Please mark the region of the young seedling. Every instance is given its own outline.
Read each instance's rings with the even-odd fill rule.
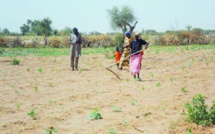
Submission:
[[[110,128],[108,132],[110,134],[116,134],[116,130],[112,128]]]
[[[116,107],[112,107],[112,111],[115,112],[122,112],[122,108]]]
[[[151,72],[150,71],[150,76],[153,77],[155,75]]]
[[[42,68],[38,68],[38,70],[41,74],[43,70],[42,69]]]
[[[181,90],[182,92],[186,93],[187,91],[185,87],[182,87]]]
[[[38,86],[35,86],[34,89],[36,91],[38,91]]]
[[[46,130],[47,134],[51,134],[56,133],[59,131],[53,127],[50,127],[50,128]]]
[[[132,105],[137,105],[138,103],[138,101],[136,100],[131,100],[130,103]]]
[[[27,71],[30,72],[30,68],[27,68]]]
[[[27,113],[30,117],[35,118],[35,117],[37,114],[33,108],[29,113]]]
[[[14,58],[11,62],[12,65],[19,65],[20,63],[20,59],[16,59]]]
[[[128,118],[127,118],[123,120],[122,125],[124,126],[128,124]]]
[[[159,83],[157,83],[156,86],[159,87],[162,85]]]
[[[126,78],[126,82],[129,82],[131,80],[128,78]]]
[[[144,87],[142,87],[142,91],[143,91],[147,88]]]
[[[21,104],[20,103],[16,101],[16,104],[17,110],[20,110]]]
[[[103,119],[97,107],[96,107],[93,112],[90,113],[90,120],[96,120]]]

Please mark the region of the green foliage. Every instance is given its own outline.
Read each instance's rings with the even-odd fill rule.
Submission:
[[[131,100],[130,103],[132,105],[137,105],[138,103],[138,101],[136,100]]]
[[[119,47],[119,49],[121,49],[124,43],[124,35],[122,34],[116,34],[114,37],[114,38],[113,42],[114,46]]]
[[[16,106],[18,110],[21,108],[21,104],[20,103],[16,101]]]
[[[102,117],[97,107],[96,107],[93,112],[90,113],[90,120],[97,120],[102,119]]]
[[[196,95],[193,99],[192,103],[194,104],[192,105],[188,103],[185,104],[186,109],[187,107],[188,113],[188,120],[191,122],[193,122],[199,125],[205,126],[209,126],[213,124],[215,124],[215,102],[213,102],[213,106],[211,107],[210,111],[208,111],[207,106],[205,104],[204,95],[200,94]]]
[[[159,87],[162,85],[159,83],[157,83],[156,86]]]
[[[130,26],[127,24],[134,22],[136,19],[136,17],[135,17],[132,9],[128,6],[123,6],[121,10],[117,7],[115,5],[112,9],[108,10],[107,11],[110,18],[110,21],[112,29],[116,30],[117,29],[122,29],[123,33],[126,31],[127,31],[127,27]]]
[[[41,74],[43,70],[42,69],[42,68],[38,68],[38,70]]]
[[[122,124],[123,126],[127,125],[129,120],[127,119],[129,118],[127,118],[123,120]]]
[[[30,117],[35,118],[35,117],[37,114],[33,108],[29,113],[27,113]]]
[[[122,108],[116,107],[112,107],[112,111],[115,112],[122,112]]]
[[[12,65],[19,65],[20,63],[20,59],[18,59],[14,58],[11,62]]]
[[[110,128],[108,132],[110,134],[116,134],[116,130],[112,128]]]
[[[182,87],[181,90],[182,92],[186,93],[187,91],[185,87]]]
[[[38,91],[38,86],[35,86],[34,89],[36,91]]]
[[[59,131],[53,127],[50,127],[50,128],[46,130],[47,134],[51,134],[56,133]]]

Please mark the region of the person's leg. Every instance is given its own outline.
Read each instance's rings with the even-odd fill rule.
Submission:
[[[119,67],[119,63],[117,63],[117,68],[120,69]]]
[[[78,69],[78,67],[79,57],[76,57],[75,60],[75,67],[77,71]]]
[[[140,73],[137,73],[137,77],[140,82],[141,80],[139,74]]]
[[[74,69],[74,58],[76,58],[71,55],[70,60],[70,64],[73,71]]]

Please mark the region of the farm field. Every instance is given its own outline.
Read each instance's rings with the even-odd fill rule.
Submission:
[[[187,110],[184,106],[186,102],[192,102],[193,97],[197,94],[204,94],[206,103],[210,109],[215,98],[215,45],[194,45],[190,46],[150,46],[143,57],[142,68],[140,74],[142,81],[138,82],[134,81],[127,68],[121,71],[116,69],[116,65],[111,68],[122,79],[120,80],[112,73],[105,68],[114,63],[116,59],[112,58],[114,48],[100,49],[92,48],[84,48],[82,57],[80,57],[79,71],[71,71],[69,64],[69,48],[58,49],[54,48],[33,49],[13,48],[1,48],[0,59],[0,134],[44,134],[51,131],[55,134],[54,130],[57,130],[59,134],[106,134],[110,133],[123,134],[181,134],[188,133],[191,129],[193,134],[214,134],[215,130],[215,125],[207,127],[203,127],[186,121],[187,115]],[[95,120],[90,120],[90,114],[97,108],[103,119]],[[20,65],[12,65],[11,62],[15,58],[20,59]]]

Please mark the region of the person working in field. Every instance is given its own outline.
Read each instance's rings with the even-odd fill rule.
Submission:
[[[81,55],[81,35],[79,33],[77,28],[73,28],[73,33],[71,34],[70,35],[69,41],[71,46],[70,61],[70,65],[73,71],[76,69],[77,70],[78,70],[78,66],[79,58]]]
[[[128,55],[129,57],[130,51],[130,44],[133,39],[131,36],[131,33],[128,31],[126,32],[125,33],[124,45],[123,48],[124,48],[123,53],[120,60],[121,61],[119,65],[120,70],[124,69],[123,68],[123,66],[129,66],[129,59],[127,59],[129,58],[125,59]]]
[[[141,60],[142,54],[141,56],[142,45],[146,45],[145,48],[146,49],[147,49],[149,44],[148,44],[145,40],[139,39],[140,34],[135,34],[135,38],[131,43],[130,45],[131,49],[130,65],[130,71],[131,75],[133,75],[135,80],[140,81],[141,81],[139,74],[140,72],[140,66]]]

